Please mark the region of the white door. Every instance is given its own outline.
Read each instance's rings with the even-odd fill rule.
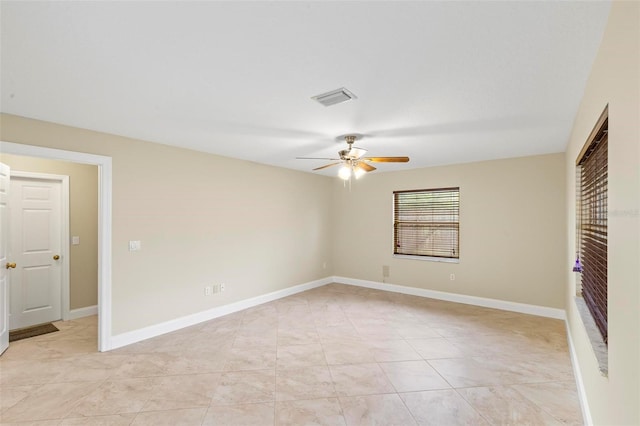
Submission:
[[[59,181],[35,178],[12,177],[10,188],[10,251],[12,259],[18,266],[11,271],[10,284],[10,313],[9,322],[11,330],[59,320],[62,316],[62,269],[61,246],[62,215],[61,211],[62,201],[62,185]]]
[[[7,165],[0,163],[0,355],[9,347],[9,298],[7,280],[8,270],[11,265],[8,261],[7,249],[8,245],[8,210],[10,179],[10,169]]]

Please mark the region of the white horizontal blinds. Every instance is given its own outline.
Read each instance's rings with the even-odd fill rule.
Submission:
[[[459,188],[450,188],[407,191],[394,191],[394,254],[451,258],[459,259]]]
[[[581,281],[583,297],[606,344],[608,340],[607,325],[608,321],[607,272],[607,230],[608,198],[607,194],[608,180],[608,146],[607,120],[599,131],[578,163],[580,175],[579,195],[581,204],[580,219],[580,256],[583,266]]]

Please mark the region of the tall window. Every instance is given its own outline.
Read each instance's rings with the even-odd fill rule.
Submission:
[[[606,344],[608,339],[607,322],[607,201],[608,167],[608,112],[606,108],[598,123],[591,134],[577,160],[577,200],[578,248],[580,259],[582,263],[581,290],[585,302]]]
[[[459,188],[450,188],[404,191],[394,191],[394,254],[459,259]]]

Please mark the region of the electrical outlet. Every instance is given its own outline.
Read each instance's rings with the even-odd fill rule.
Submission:
[[[455,274],[453,273],[450,274],[450,279],[451,281],[455,280]]]
[[[382,270],[383,268],[383,277],[389,277],[390,273],[390,269],[388,265],[383,265]]]
[[[205,286],[205,296],[211,296],[212,294],[212,287],[210,286]]]

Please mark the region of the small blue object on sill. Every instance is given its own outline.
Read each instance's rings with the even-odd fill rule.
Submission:
[[[583,267],[580,261],[579,256],[578,254],[575,263],[573,267],[573,272],[583,273]]]

